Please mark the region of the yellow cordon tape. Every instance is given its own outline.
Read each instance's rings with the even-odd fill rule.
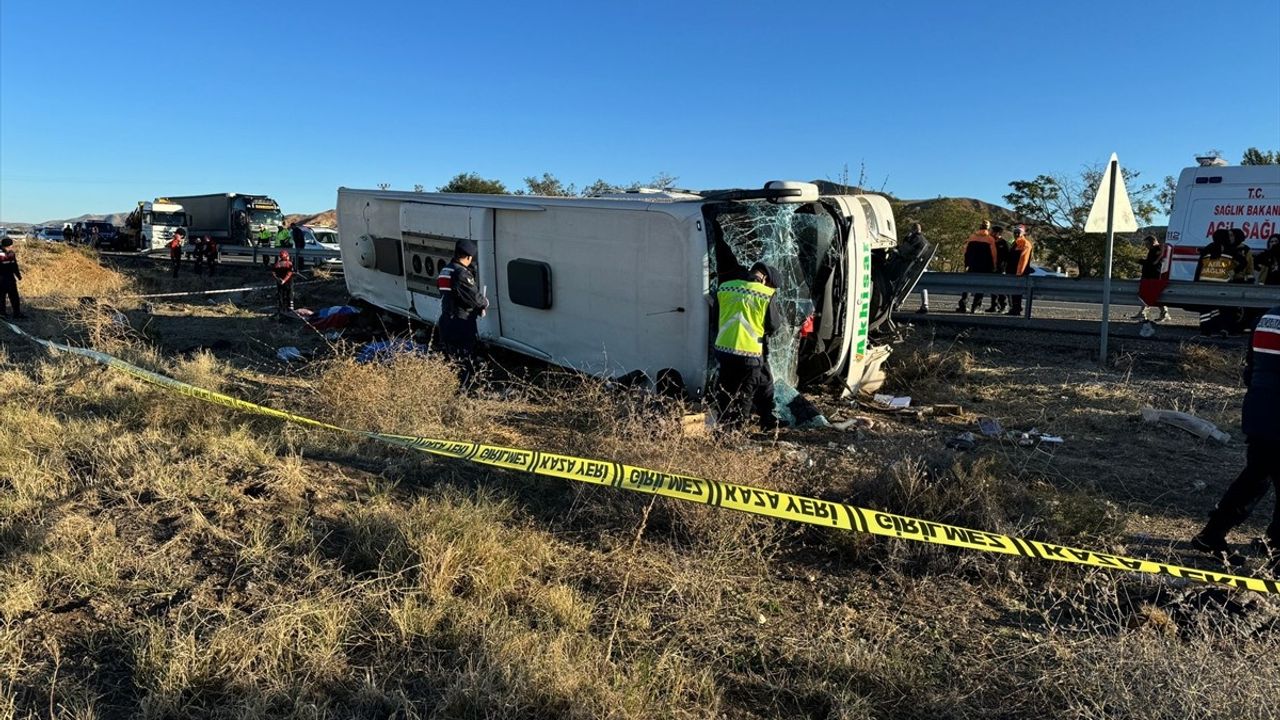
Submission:
[[[308,426],[367,437],[396,446],[494,467],[639,492],[806,524],[993,553],[1186,579],[1192,581],[1265,593],[1280,594],[1278,581],[1190,568],[966,528],[829,501],[731,483],[671,473],[609,461],[518,448],[353,430],[213,392],[130,364],[105,353],[69,346],[32,336],[6,321],[10,330],[48,348],[83,356],[158,386],[219,405]]]

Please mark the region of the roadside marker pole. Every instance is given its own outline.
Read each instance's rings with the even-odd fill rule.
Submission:
[[[1102,369],[1107,369],[1110,303],[1114,237],[1114,219],[1116,184],[1119,172],[1117,159],[1114,153],[1110,161],[1107,215],[1106,239],[1103,286],[1103,304],[1102,309],[1099,364]]]
[[[1132,233],[1138,230],[1136,219],[1126,190],[1116,154],[1112,154],[1100,181],[1084,229],[1085,233],[1106,233],[1105,257],[1103,271],[1103,302],[1101,326],[1099,366],[1103,369],[1107,367],[1114,236],[1115,232]]]

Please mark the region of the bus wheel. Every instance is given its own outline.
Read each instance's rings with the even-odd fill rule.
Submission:
[[[659,371],[656,378],[655,387],[658,394],[665,397],[682,400],[686,399],[685,383],[681,374],[676,369],[667,368]]]

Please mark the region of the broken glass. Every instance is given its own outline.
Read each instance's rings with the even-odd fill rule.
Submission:
[[[719,267],[730,261],[722,254],[726,249],[740,268],[747,269],[759,261],[776,268],[780,276],[778,288],[773,300],[781,311],[783,323],[770,338],[767,359],[774,381],[775,415],[788,424],[795,424],[796,417],[790,405],[799,395],[797,388],[801,325],[814,312],[813,286],[821,265],[838,236],[834,219],[819,206],[757,202],[740,204],[716,216],[723,246],[718,249],[717,272],[730,273],[734,268]],[[807,423],[826,424],[821,415]]]

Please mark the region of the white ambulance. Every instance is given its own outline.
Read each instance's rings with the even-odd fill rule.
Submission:
[[[1265,249],[1268,237],[1280,231],[1280,165],[1224,166],[1219,158],[1199,158],[1201,165],[1183,170],[1179,178],[1166,237],[1170,249],[1168,275],[1169,280],[1194,280],[1199,259],[1199,250],[1209,243],[1214,231],[1221,228],[1238,228],[1244,232],[1250,249],[1256,253]]]

